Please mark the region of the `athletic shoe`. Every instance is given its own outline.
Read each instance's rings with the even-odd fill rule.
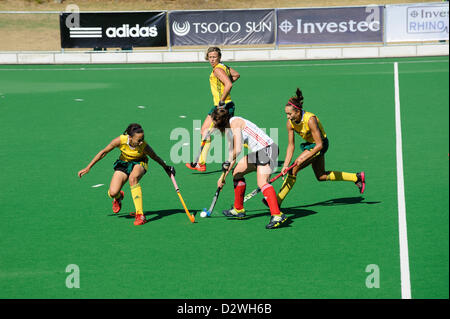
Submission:
[[[364,192],[365,188],[365,173],[363,172],[361,172],[356,174],[357,176],[357,181],[355,183],[359,190],[361,194]]]
[[[144,215],[142,214],[137,214],[135,218],[134,225],[136,225],[136,226],[145,224],[147,221]]]
[[[246,217],[245,211],[244,207],[242,210],[238,210],[233,207],[231,209],[227,210],[223,210],[222,214],[223,213],[226,217],[233,217],[238,219],[242,219]]]
[[[186,163],[186,167],[192,170],[196,170],[202,172],[206,171],[206,164],[198,164],[198,162],[196,166],[192,166],[191,163]]]
[[[124,196],[124,192],[122,191],[120,191],[121,197],[119,199],[115,199],[114,198],[112,207],[113,213],[117,214],[121,209],[121,201],[123,200]]]
[[[284,214],[280,212],[280,215],[272,215],[270,220],[269,224],[266,225],[266,229],[270,229],[277,228],[283,223],[287,220],[287,216]]]

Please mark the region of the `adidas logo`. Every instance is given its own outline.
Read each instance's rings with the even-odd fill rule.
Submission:
[[[72,27],[74,28],[69,28],[70,35],[70,38],[101,38],[102,36],[102,28],[100,27]]]
[[[130,24],[124,24],[120,27],[110,27],[106,29],[106,36],[110,38],[127,38],[132,37],[130,38],[147,37],[155,37],[159,34],[156,26],[148,27],[142,27],[138,24],[130,28]]]

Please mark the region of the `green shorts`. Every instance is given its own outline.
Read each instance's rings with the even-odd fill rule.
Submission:
[[[128,161],[117,160],[113,165],[113,169],[116,171],[121,171],[128,175],[129,176],[132,171],[134,166],[137,165],[141,165],[145,170],[147,173],[148,167],[148,162],[144,160],[142,161],[134,161],[126,162]]]
[[[227,109],[232,117],[234,116],[235,109],[235,105],[234,102],[231,101],[226,104],[225,105],[225,109]],[[216,108],[216,106],[213,106],[208,113],[208,115],[211,115],[212,113]]]
[[[301,143],[300,146],[302,152],[306,150],[308,150],[308,151],[314,148],[317,145],[314,143],[307,142],[305,143]],[[323,146],[322,150],[317,153],[316,156],[323,155],[327,152],[329,144],[328,139],[326,138],[322,140],[323,144]]]

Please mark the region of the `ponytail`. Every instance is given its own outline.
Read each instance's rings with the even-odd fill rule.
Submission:
[[[297,109],[301,110],[303,106],[303,102],[304,98],[302,92],[298,87],[296,90],[296,95],[290,98],[287,103],[286,106],[291,106]]]

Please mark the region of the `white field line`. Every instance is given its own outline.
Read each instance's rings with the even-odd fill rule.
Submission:
[[[210,69],[211,67],[207,64],[200,66],[181,66],[177,65],[169,66],[159,66],[137,67],[129,66],[131,67],[86,67],[86,65],[75,68],[4,68],[0,68],[0,71],[100,71],[123,70],[167,70],[190,69]],[[378,65],[391,64],[394,62],[354,62],[332,63],[323,63],[301,64],[267,64],[271,62],[266,62],[265,64],[245,65],[239,65],[239,68],[271,68],[286,67],[290,68],[295,67],[306,67],[329,66],[338,66],[361,65]],[[448,63],[448,60],[423,60],[421,61],[403,61],[400,63]],[[199,63],[197,62],[182,62],[185,63]],[[265,61],[256,61],[260,63]]]
[[[396,137],[396,149],[397,171],[397,181],[398,203],[399,238],[400,254],[401,285],[401,293],[402,299],[411,299],[411,292],[410,275],[407,230],[404,184],[403,164],[402,145],[401,118],[400,107],[399,79],[398,74],[398,63],[395,61],[394,66],[395,103],[395,115]]]

